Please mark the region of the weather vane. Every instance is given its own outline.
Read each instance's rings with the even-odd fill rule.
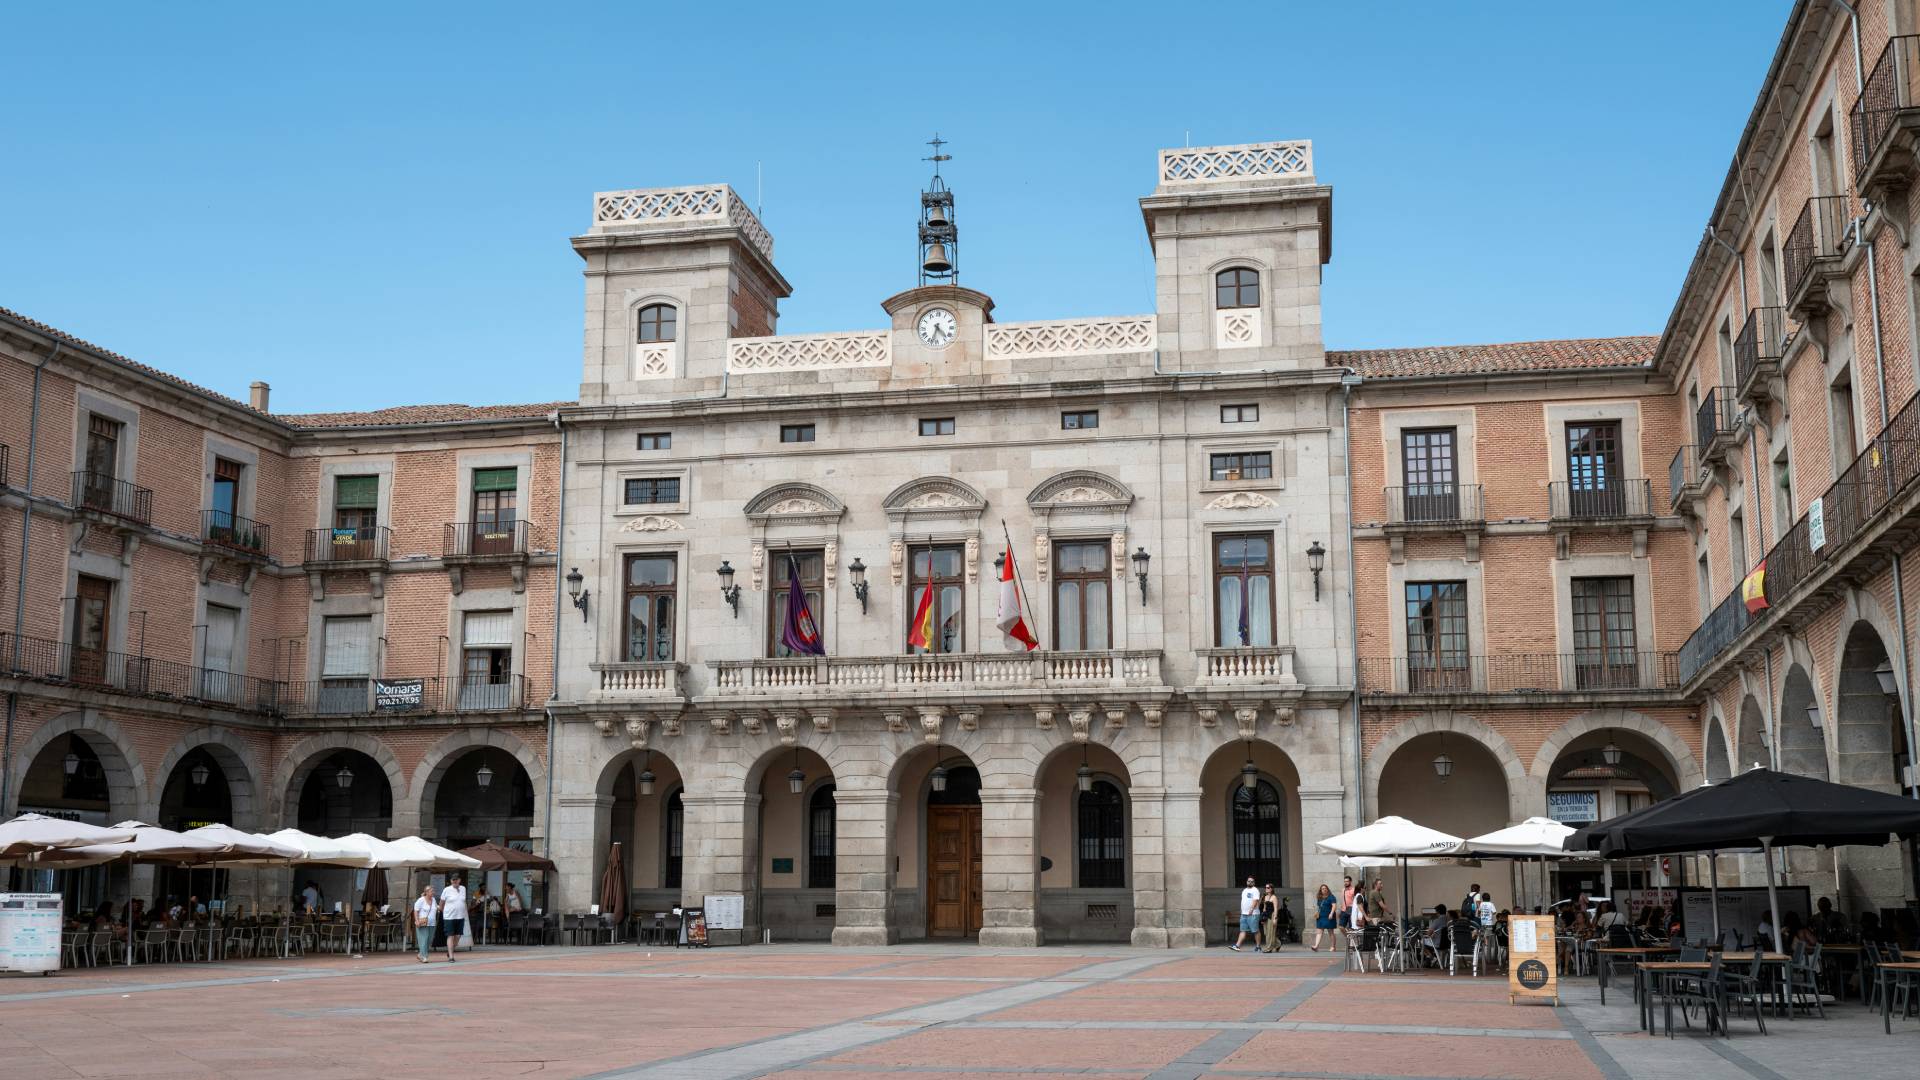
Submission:
[[[922,159],[932,162],[934,166],[934,174],[937,178],[940,174],[940,163],[951,160],[952,155],[940,153],[940,148],[948,143],[937,134],[927,144],[935,151],[932,155]]]

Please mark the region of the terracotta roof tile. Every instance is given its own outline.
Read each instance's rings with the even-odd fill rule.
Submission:
[[[157,379],[193,392],[214,398],[228,405],[256,415],[266,416],[246,403],[200,386],[65,332],[7,308],[0,306],[0,317],[20,323],[34,331],[72,346],[109,358]]]
[[[1472,345],[1440,346],[1327,352],[1327,364],[1353,368],[1365,378],[1380,379],[1515,372],[1637,367],[1650,365],[1658,339],[1653,335]]]
[[[405,405],[367,411],[294,414],[278,414],[276,418],[295,427],[306,428],[418,425],[449,422],[543,418],[556,409],[572,406],[575,402],[558,402],[472,406],[461,404]]]

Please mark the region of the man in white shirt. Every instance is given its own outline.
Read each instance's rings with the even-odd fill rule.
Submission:
[[[440,895],[440,920],[445,936],[448,962],[456,962],[455,949],[459,938],[464,935],[467,916],[467,892],[463,884],[462,874],[454,873]]]
[[[1257,942],[1259,930],[1259,920],[1258,909],[1260,901],[1260,892],[1253,877],[1249,876],[1246,880],[1240,898],[1240,911],[1239,932],[1235,942],[1229,946],[1230,951],[1238,952],[1251,935]]]

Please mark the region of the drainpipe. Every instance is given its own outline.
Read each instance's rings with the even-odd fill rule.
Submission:
[[[1353,670],[1350,706],[1355,774],[1355,802],[1357,813],[1356,827],[1367,820],[1365,773],[1362,756],[1363,746],[1359,708],[1360,682],[1358,667],[1358,620],[1353,527],[1350,410],[1351,391],[1364,380],[1354,369],[1345,369],[1341,378],[1343,420],[1342,431],[1348,529],[1347,550],[1350,625],[1349,632]]]
[[[42,377],[45,368],[62,352],[62,343],[55,341],[50,352],[34,369],[23,493],[23,512],[19,566],[16,584],[16,601],[10,670],[19,671],[22,666],[25,597],[34,506],[33,485],[37,445],[37,432],[40,413]],[[0,814],[10,805],[13,735],[17,716],[19,695],[16,691],[8,694],[3,737],[0,737]]]

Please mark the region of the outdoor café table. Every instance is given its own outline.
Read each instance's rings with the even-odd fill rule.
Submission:
[[[1630,955],[1650,960],[1660,956],[1676,954],[1680,951],[1677,947],[1667,946],[1636,946],[1628,947],[1602,946],[1593,950],[1598,958],[1598,981],[1602,1005],[1604,1005],[1609,973],[1604,957],[1611,955]],[[1635,990],[1637,994],[1638,985],[1636,980]]]
[[[1891,1017],[1893,993],[1896,982],[1903,979],[1920,980],[1920,961],[1884,961],[1875,967],[1877,978],[1884,984],[1881,996],[1883,1005],[1883,1026],[1887,1034],[1891,1034]]]
[[[1652,991],[1655,987],[1655,980],[1661,973],[1706,973],[1712,969],[1709,961],[1644,961],[1636,964],[1636,993],[1640,1006],[1641,1028],[1651,1034],[1653,1029],[1653,1012]],[[1770,964],[1787,963],[1791,958],[1783,954],[1769,953],[1762,955],[1762,962]],[[1733,963],[1750,963],[1750,955],[1731,961],[1722,960],[1723,970],[1728,970]],[[1780,985],[1775,983],[1776,1013],[1783,1002]]]
[[[1842,969],[1845,976],[1858,976],[1863,948],[1857,944],[1827,944],[1822,946],[1822,957],[1835,961],[1831,966],[1837,969]],[[1867,989],[1864,978],[1858,979],[1860,999],[1865,1002]],[[1853,981],[1844,978],[1837,990],[1843,996],[1846,981]]]

